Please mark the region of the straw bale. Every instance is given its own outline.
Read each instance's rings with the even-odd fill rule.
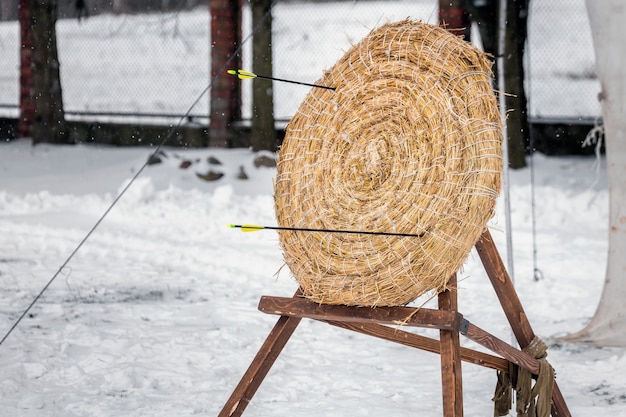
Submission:
[[[406,20],[380,26],[350,49],[316,84],[337,88],[333,90],[312,88],[287,127],[286,136],[278,156],[274,194],[277,222],[282,227],[403,233],[416,234],[408,237],[320,232],[280,231],[279,238],[285,261],[307,298],[320,303],[371,306],[403,305],[432,290],[442,291],[451,275],[460,268],[492,216],[500,188],[502,132],[497,102],[492,86],[491,64],[482,52],[441,28],[416,21]]]

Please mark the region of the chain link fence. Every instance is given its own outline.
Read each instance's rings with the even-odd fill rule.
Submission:
[[[58,23],[59,37],[59,56],[65,105],[68,112],[80,113],[87,112],[115,115],[123,113],[141,115],[145,118],[184,115],[195,98],[201,94],[208,84],[209,74],[209,32],[210,24],[208,10],[202,8],[186,11],[146,14],[99,15],[80,22],[73,20],[63,20]],[[208,98],[191,110],[193,115],[208,118]]]
[[[65,18],[57,22],[58,45],[64,101],[68,117],[143,123],[156,120],[173,123],[200,97],[190,113],[202,123],[207,123],[209,100],[205,91],[210,84],[210,18],[208,2],[174,1],[151,1],[151,12],[120,13],[125,9],[98,14],[91,13],[87,19]],[[529,39],[526,60],[526,87],[529,99],[531,120],[592,120],[601,113],[597,98],[600,88],[595,72],[595,60],[584,0],[530,0]],[[317,80],[347,49],[380,24],[409,17],[433,23],[438,21],[438,0],[354,1],[279,1],[272,7],[274,77],[310,82]],[[19,93],[19,24],[13,20],[0,22],[0,46],[3,58],[0,62],[0,117],[16,117]],[[306,87],[274,82],[275,117],[285,122],[293,115],[308,91]],[[251,116],[251,81],[243,81],[243,116],[245,120]],[[243,40],[252,32],[248,2],[244,2]],[[244,69],[250,69],[251,42],[247,41],[243,49]],[[1,18],[10,18],[7,1],[0,0]],[[127,4],[138,7],[138,2],[106,2],[111,5]],[[480,45],[479,34],[474,30],[472,38]]]
[[[588,18],[584,0],[530,0],[530,6],[528,22],[529,32],[526,62],[527,66],[526,87],[528,93],[531,121],[569,121],[573,123],[580,121],[591,121],[602,114],[598,97],[600,85],[596,75],[594,50]]]
[[[122,121],[126,123],[171,122],[187,111],[195,98],[199,96],[209,83],[210,17],[207,3],[203,1],[203,6],[193,6],[200,1],[158,1],[144,2],[120,1],[106,2],[109,7],[91,8],[87,17],[79,20],[71,8],[64,11],[57,22],[57,40],[64,105],[68,119],[97,119],[103,121]],[[15,21],[0,22],[0,44],[5,58],[0,64],[0,116],[16,116],[19,94],[19,24]],[[192,110],[191,115],[208,120],[208,99],[200,101]]]

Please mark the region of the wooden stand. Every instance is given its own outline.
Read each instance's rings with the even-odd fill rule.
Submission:
[[[314,319],[339,327],[439,354],[441,358],[443,409],[443,417],[463,417],[463,409],[461,360],[498,370],[509,372],[509,361],[538,375],[540,367],[539,361],[469,322],[458,311],[456,284],[456,274],[449,281],[450,289],[438,294],[438,309],[402,307],[388,307],[366,308],[318,304],[302,298],[299,291],[291,298],[263,296],[259,304],[259,310],[266,313],[281,315],[246,372],[221,411],[218,417],[232,417],[241,415],[303,317]],[[475,245],[485,269],[518,342],[522,348],[530,344],[535,336],[514,288],[489,232],[487,230]],[[552,396],[551,413],[553,417],[571,417],[570,413],[558,386],[555,381]],[[387,326],[400,325],[440,329],[440,340],[429,338]],[[460,334],[485,347],[500,356],[492,355],[460,347]]]

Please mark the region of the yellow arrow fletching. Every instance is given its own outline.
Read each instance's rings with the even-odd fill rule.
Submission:
[[[257,75],[251,72],[246,71],[242,70],[238,70],[237,74],[240,79],[245,79],[256,78],[257,76]]]
[[[246,224],[245,224],[241,226],[241,231],[244,232],[252,232],[261,230],[265,228],[266,227],[261,226]]]
[[[262,230],[266,228],[263,226],[254,225],[248,224],[240,225],[232,224],[228,224],[228,227],[233,228],[237,228],[241,229],[242,232],[252,232]]]
[[[237,70],[231,70],[233,69],[226,71],[230,74],[233,75],[237,75],[239,79],[248,79],[255,78],[258,76],[257,75],[251,72],[239,69]]]

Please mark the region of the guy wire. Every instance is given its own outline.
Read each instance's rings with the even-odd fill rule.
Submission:
[[[236,55],[240,53],[243,47],[254,35],[259,29],[271,12],[273,7],[277,0],[275,0],[270,5],[267,11],[262,17],[259,22],[252,30],[250,34],[245,38],[203,90],[192,103],[184,114],[180,118],[176,125],[171,127],[166,136],[155,148],[154,150],[139,169],[96,222],[37,295],[2,338],[0,341],[0,346],[4,343],[56,279],[62,271],[100,225],[122,197],[148,165],[149,160],[154,156],[156,156],[161,149],[173,136],[175,130],[180,126],[200,100],[212,87],[216,80],[226,69],[230,64]]]
[[[526,40],[527,44],[525,50],[525,54],[527,73],[528,89],[529,93],[527,96],[527,116],[529,132],[529,150],[530,154],[528,159],[529,163],[530,179],[530,185],[531,221],[532,249],[533,275],[533,280],[536,281],[543,279],[543,274],[538,265],[537,257],[538,253],[537,236],[536,199],[535,159],[534,155],[535,151],[535,140],[534,131],[531,120],[532,81],[530,39],[532,31],[528,30]],[[527,24],[527,28],[531,27],[531,22],[532,14],[530,11],[530,2],[526,0]]]

